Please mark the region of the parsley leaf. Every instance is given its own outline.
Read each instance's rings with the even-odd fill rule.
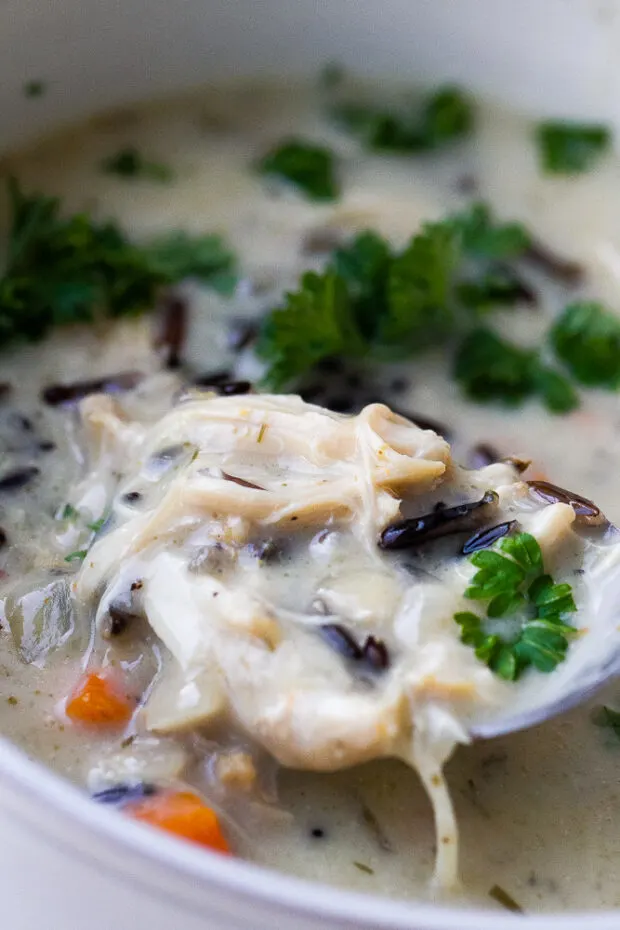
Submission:
[[[235,258],[222,238],[216,234],[193,235],[182,231],[175,231],[170,233],[163,234],[147,242],[142,247],[151,269],[161,275],[168,281],[173,282],[191,278],[208,285],[213,289],[226,296],[232,295],[237,282],[235,271]]]
[[[576,174],[588,171],[610,147],[612,142],[612,133],[605,125],[589,125],[563,121],[548,121],[539,124],[536,130],[536,136],[541,164],[545,172],[557,174]]]
[[[517,406],[527,399],[538,395],[552,413],[568,413],[579,405],[579,398],[572,386],[562,374],[542,364],[536,351],[511,344],[486,328],[478,328],[469,333],[462,342],[455,357],[454,376],[460,383],[466,395],[478,402],[499,401],[508,406]]]
[[[103,160],[101,164],[102,170],[106,173],[116,175],[125,179],[145,178],[160,183],[167,183],[173,180],[175,174],[168,165],[146,159],[136,147],[129,146],[120,150],[115,154]]]
[[[60,514],[59,519],[73,521],[79,517],[79,513],[75,507],[71,503],[66,503]]]
[[[39,194],[25,194],[14,179],[9,184],[10,229],[5,249],[3,273],[0,277],[0,348],[17,339],[39,339],[54,325],[89,322],[103,315],[114,317],[137,314],[153,308],[162,289],[191,274],[212,284],[219,281],[219,275],[232,272],[232,257],[217,237],[173,234],[145,245],[133,244],[116,224],[110,222],[98,223],[85,213],[62,216],[59,199]]]
[[[537,392],[550,412],[561,414],[570,412],[579,406],[579,397],[575,389],[565,376],[559,372],[541,365],[537,369],[535,379]]]
[[[335,155],[328,148],[300,139],[292,139],[282,143],[264,156],[258,165],[259,172],[265,175],[274,176],[287,181],[296,187],[310,199],[321,201],[335,200],[339,194],[339,186],[336,175]]]
[[[406,110],[392,112],[373,105],[361,103],[345,103],[334,108],[333,114],[342,125],[361,140],[367,147],[374,150],[406,154],[436,150],[469,134],[474,126],[474,108],[468,96],[460,88],[448,86],[437,90],[424,99],[418,112]]]
[[[536,539],[530,534],[523,532],[515,536],[508,536],[503,539],[500,544],[500,548],[514,559],[525,571],[530,572],[534,571],[539,572],[543,572],[543,561],[542,552]]]
[[[518,223],[496,223],[488,206],[482,203],[476,203],[470,208],[456,215],[452,221],[460,233],[464,250],[472,256],[494,260],[507,260],[521,257],[532,244],[531,236],[525,227]]]
[[[617,389],[620,385],[620,319],[600,304],[593,302],[576,302],[567,306],[555,323],[551,331],[551,341],[558,356],[567,366],[575,378],[583,384]]]
[[[389,245],[379,234],[367,230],[358,235],[348,244],[336,250],[331,265],[347,285],[350,296],[355,304],[355,318],[362,334],[367,339],[375,336],[380,315],[378,311],[385,303],[388,275],[392,259],[392,255]]]
[[[266,383],[282,387],[331,354],[357,358],[364,347],[366,354],[377,361],[413,355],[435,347],[456,348],[453,373],[467,396],[478,402],[498,401],[513,407],[530,398],[539,397],[553,413],[566,413],[578,406],[578,395],[564,375],[542,362],[539,351],[509,343],[486,327],[472,326],[476,317],[521,301],[531,301],[535,294],[505,262],[523,256],[530,247],[530,237],[520,224],[498,223],[484,204],[480,204],[440,222],[426,223],[401,252],[393,250],[383,237],[368,230],[335,251],[324,275],[336,273],[342,282],[348,305],[347,339],[333,338],[341,329],[340,322],[329,321],[329,307],[318,308],[321,292],[316,289],[307,298],[314,308],[311,316],[305,312],[304,278],[296,292],[288,295],[285,315],[279,307],[269,315],[263,329],[261,356],[273,367],[278,359],[277,371],[268,371]]]
[[[424,225],[420,233],[414,236],[407,248],[393,260],[389,271],[386,313],[379,326],[379,341],[387,346],[398,347],[399,351],[412,352],[440,343],[451,333],[454,316],[452,305],[452,280],[459,258],[458,241],[450,224],[435,223]]]
[[[517,406],[535,393],[535,375],[537,367],[537,357],[535,352],[512,345],[487,329],[477,328],[464,338],[455,356],[454,375],[468,397],[479,402],[498,400],[509,406]]]
[[[518,564],[495,551],[490,549],[477,551],[470,559],[471,563],[479,569],[474,576],[471,585],[465,590],[465,597],[476,600],[493,598],[506,594],[514,595],[525,578],[525,571]]]
[[[545,574],[542,553],[537,540],[530,534],[522,532],[512,536],[503,537],[498,549],[478,551],[469,560],[478,569],[464,595],[472,600],[489,600],[485,616],[495,624],[493,633],[487,631],[484,619],[472,612],[461,612],[454,615],[454,619],[461,629],[461,641],[473,647],[477,658],[484,662],[499,676],[507,680],[514,680],[530,665],[543,672],[551,672],[566,656],[570,639],[576,630],[562,621],[563,615],[577,610],[570,584],[555,584],[549,575]],[[509,621],[503,636],[498,632],[497,623],[502,617]],[[520,621],[520,628],[515,636],[514,619]]]
[[[365,349],[365,344],[356,328],[347,287],[342,277],[330,270],[322,276],[311,271],[303,275],[299,291],[287,293],[283,306],[273,311],[264,323],[257,346],[257,353],[271,364],[267,381],[272,389],[279,390],[296,376],[310,369],[323,358],[339,354],[362,354]]]
[[[474,110],[471,100],[462,90],[454,86],[446,86],[439,89],[428,97],[424,102],[418,131],[420,136],[424,141],[424,147],[428,149],[435,149],[468,135],[474,127]]]
[[[63,559],[67,562],[79,561],[83,561],[87,554],[89,550],[86,549],[82,550],[78,550],[70,553]]]
[[[460,302],[463,306],[481,316],[485,315],[501,307],[511,306],[519,302],[533,303],[533,293],[514,272],[506,267],[492,267],[485,273],[476,279],[461,281],[457,286],[457,295]]]

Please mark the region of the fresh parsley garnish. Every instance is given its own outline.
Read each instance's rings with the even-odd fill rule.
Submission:
[[[221,294],[228,296],[232,294],[237,282],[237,275],[235,271],[235,257],[221,236],[216,234],[194,235],[178,230],[152,238],[141,246],[151,269],[171,283],[187,279],[195,279]]]
[[[426,347],[441,344],[454,329],[454,310],[452,299],[454,277],[459,261],[459,239],[450,223],[431,223],[423,227],[401,254],[395,256],[390,266],[387,285],[387,300],[379,328],[379,341],[400,354],[416,352]]]
[[[233,272],[232,256],[217,237],[174,233],[142,245],[131,242],[121,229],[113,222],[97,222],[86,213],[63,216],[59,199],[38,193],[25,194],[14,179],[9,184],[9,230],[0,282],[0,348],[16,340],[40,339],[52,326],[88,322],[107,315],[113,318],[141,313],[154,307],[162,290],[189,276],[196,276],[202,281],[217,284],[222,276]]]
[[[604,387],[615,389],[620,387],[620,318],[597,302],[576,302],[566,307],[551,329],[551,341],[557,355],[568,368],[575,379],[585,385]]]
[[[108,520],[108,516],[105,515],[97,520],[92,522],[88,522],[86,525],[92,532],[97,533],[99,532]]]
[[[612,133],[605,125],[591,125],[562,121],[546,121],[536,127],[536,137],[542,167],[546,172],[556,174],[576,174],[588,171],[610,147],[612,142]]]
[[[519,258],[532,246],[532,238],[528,231],[522,224],[514,222],[502,223],[495,221],[488,206],[483,203],[476,203],[453,218],[452,222],[461,235],[464,251],[474,257],[500,261]]]
[[[340,195],[335,154],[326,147],[301,139],[291,139],[283,142],[266,154],[258,164],[259,172],[267,176],[273,176],[288,182],[297,188],[311,200],[327,201],[336,199]]]
[[[101,164],[102,169],[105,173],[113,174],[125,179],[143,178],[161,183],[169,183],[174,177],[174,173],[168,165],[145,158],[138,149],[129,145],[103,160]]]
[[[83,561],[86,556],[88,552],[87,548],[82,550],[77,550],[68,554],[65,558],[65,562]]]
[[[472,310],[479,316],[484,316],[502,307],[509,307],[521,301],[525,303],[535,303],[535,294],[523,281],[517,274],[506,266],[491,266],[489,270],[476,278],[459,282],[457,292],[458,298],[462,305]]]
[[[79,513],[75,507],[71,503],[66,503],[60,514],[60,519],[65,520],[73,521],[79,517]]]
[[[547,367],[541,362],[537,351],[511,344],[486,328],[476,328],[465,337],[456,354],[454,368],[454,376],[468,397],[478,402],[498,401],[510,406],[518,406],[527,399],[538,395],[550,411],[558,413],[568,412],[578,406],[578,397],[572,386],[561,373]]]
[[[362,354],[365,350],[365,344],[357,328],[353,315],[350,297],[344,279],[331,269],[322,275],[312,272],[306,273],[302,278],[299,290],[286,295],[284,305],[272,312],[264,324],[257,347],[258,354],[269,361],[269,382],[272,389],[279,390],[300,374],[310,370],[321,359],[335,355]]]
[[[560,372],[539,363],[535,376],[536,393],[550,412],[560,414],[568,413],[579,406],[579,395],[569,380]]]
[[[474,108],[468,96],[458,87],[442,87],[426,97],[419,108],[403,108],[395,112],[369,104],[353,102],[338,104],[332,111],[335,118],[342,126],[355,135],[370,149],[404,154],[433,151],[468,135],[474,127]]]
[[[471,611],[455,613],[454,619],[461,629],[461,641],[473,647],[477,657],[499,676],[507,680],[515,680],[530,665],[542,672],[551,672],[566,656],[570,638],[576,634],[575,628],[564,623],[564,615],[576,611],[571,584],[555,584],[551,576],[545,573],[542,551],[536,539],[530,534],[523,532],[516,535],[504,537],[496,549],[476,551],[469,559],[477,570],[464,596],[474,601],[487,601],[485,618]]]
[[[498,262],[523,256],[530,244],[530,236],[520,224],[497,223],[486,206],[478,205],[445,221],[425,224],[400,253],[375,232],[360,233],[348,244],[336,250],[325,272],[303,276],[298,289],[285,295],[284,303],[266,317],[257,351],[268,364],[266,383],[279,390],[329,356],[358,357],[363,354],[378,361],[408,356],[436,347],[457,348],[455,372],[466,394],[479,402],[498,401],[515,405],[538,395],[553,412],[565,412],[577,406],[577,396],[564,376],[541,362],[538,351],[521,348],[478,326],[477,318],[534,298],[532,292],[513,271]]]

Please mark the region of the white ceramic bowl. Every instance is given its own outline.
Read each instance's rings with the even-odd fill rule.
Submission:
[[[203,83],[213,78],[242,74],[315,73],[325,61],[337,61],[357,72],[432,82],[449,78],[534,113],[603,118],[620,129],[620,2],[611,0],[289,0],[0,0],[0,105],[3,147],[10,147],[53,126],[113,106]],[[95,805],[7,743],[0,741],[0,927],[4,930],[348,930],[501,930],[522,924],[522,917],[418,906],[336,891],[271,873],[245,863],[223,859],[140,827]],[[529,929],[619,930],[620,912],[613,914],[529,917]],[[22,84],[36,77],[48,82],[49,92],[41,99],[24,100]]]

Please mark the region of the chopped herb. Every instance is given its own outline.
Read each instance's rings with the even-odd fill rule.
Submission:
[[[345,281],[331,270],[322,275],[312,272],[304,274],[298,291],[286,293],[284,305],[272,312],[264,323],[257,347],[258,354],[269,363],[268,383],[274,389],[280,389],[300,374],[310,370],[322,359],[335,355],[362,354],[365,347],[362,338],[357,332]]]
[[[358,861],[354,861],[353,864],[358,870],[366,874],[371,875],[375,874],[374,870],[369,866],[363,863]]]
[[[162,289],[190,275],[216,285],[222,272],[231,273],[231,257],[217,237],[174,234],[144,246],[131,243],[118,226],[110,222],[98,223],[85,213],[63,216],[59,199],[40,194],[25,194],[13,178],[8,184],[10,223],[3,270],[0,276],[0,349],[15,340],[39,340],[52,326],[92,321],[104,315],[112,317],[131,316],[153,308]]]
[[[620,318],[597,302],[576,302],[567,306],[554,325],[551,331],[551,341],[558,356],[566,365],[574,377],[582,384],[616,389],[620,388]]]
[[[554,174],[577,174],[589,171],[612,145],[612,133],[605,125],[591,125],[567,122],[548,121],[539,124],[536,130],[536,136],[541,164],[546,172]]]
[[[479,402],[498,400],[509,406],[517,406],[536,392],[537,355],[533,351],[512,345],[487,329],[480,328],[471,332],[462,343],[456,355],[454,370],[454,375],[468,397]]]
[[[536,373],[536,391],[547,408],[551,412],[560,414],[567,413],[577,408],[580,402],[578,394],[573,386],[563,374],[553,369],[540,365]]]
[[[47,83],[39,79],[34,79],[26,82],[23,86],[23,92],[26,97],[30,99],[40,98],[44,95],[47,89]]]
[[[592,716],[592,722],[599,727],[610,729],[619,740],[620,738],[620,712],[617,711],[606,705],[602,705],[594,709]]]
[[[507,680],[515,680],[530,665],[542,672],[551,672],[566,656],[570,639],[577,631],[563,621],[563,616],[576,610],[570,584],[555,584],[544,568],[542,552],[536,538],[524,532],[502,538],[498,548],[476,551],[469,559],[477,570],[464,594],[468,599],[488,601],[485,620],[475,613],[468,611],[455,614],[454,619],[461,629],[461,641],[473,647],[477,657],[499,676]],[[504,617],[509,623],[505,637],[499,634],[496,621]],[[508,630],[514,628],[514,620],[519,620],[520,628],[516,635]],[[489,620],[493,621],[493,632],[489,632]]]
[[[521,223],[497,223],[493,218],[489,207],[483,203],[475,203],[468,209],[459,214],[452,221],[461,233],[464,250],[471,256],[497,261],[520,258],[531,248],[532,240],[526,228]]]
[[[267,424],[263,423],[261,425],[257,439],[257,443],[261,443],[262,442],[267,429]]]
[[[521,224],[498,223],[482,203],[470,209],[439,222],[425,224],[401,252],[395,252],[381,235],[368,231],[357,235],[351,242],[336,249],[324,273],[304,274],[296,291],[288,293],[282,306],[273,310],[264,320],[256,351],[268,364],[265,383],[277,391],[312,369],[333,359],[366,357],[378,361],[410,356],[438,346],[451,351],[456,345],[454,374],[466,395],[479,402],[498,402],[513,406],[538,396],[553,413],[566,413],[578,406],[578,395],[564,375],[542,362],[540,351],[512,344],[487,328],[476,325],[476,318],[520,302],[532,302],[536,297],[529,284],[504,263],[509,259],[522,259],[528,256],[532,239]],[[335,408],[348,412],[352,404],[348,401]]]
[[[456,354],[454,374],[468,397],[479,402],[499,401],[509,406],[517,406],[527,399],[538,395],[550,411],[556,413],[566,413],[579,406],[579,398],[573,387],[562,374],[543,365],[536,351],[511,344],[488,329],[479,328],[469,333],[462,343]]]
[[[300,139],[292,139],[282,143],[264,156],[257,167],[260,173],[287,181],[304,193],[311,200],[327,201],[336,199],[339,193],[339,186],[336,175],[336,165],[334,153],[325,147]]]
[[[191,278],[208,285],[212,289],[226,296],[231,296],[237,284],[234,257],[221,236],[214,234],[193,235],[182,231],[174,231],[154,238],[142,246],[150,268],[172,283]]]
[[[9,696],[7,699],[7,703],[11,706],[16,706],[18,703],[18,698],[14,696]]]
[[[361,806],[362,819],[373,835],[376,840],[379,847],[386,852],[393,852],[394,850],[392,843],[386,833],[374,812],[363,802]]]
[[[459,283],[457,291],[460,302],[479,316],[483,316],[503,306],[513,306],[517,303],[524,303],[531,304],[535,302],[536,296],[533,290],[518,276],[508,268],[498,267],[492,269],[477,279]]]
[[[499,885],[494,885],[489,892],[489,896],[504,908],[509,911],[516,913],[524,913],[523,908],[516,902],[512,896]]]
[[[379,107],[362,103],[343,103],[333,109],[333,115],[341,125],[359,138],[367,147],[375,150],[399,153],[416,153],[436,150],[468,135],[474,127],[474,110],[469,97],[457,87],[444,87],[427,96],[418,110],[389,111]]]
[[[133,145],[120,150],[115,154],[103,160],[101,166],[103,172],[116,175],[125,179],[143,178],[161,183],[168,183],[174,179],[174,173],[168,165],[147,159]]]
[[[86,549],[73,551],[65,557],[65,562],[83,561],[89,551]]]
[[[336,249],[333,256],[332,265],[336,273],[340,275],[346,284],[350,295],[356,306],[356,321],[364,338],[372,338],[376,330],[378,315],[377,310],[384,302],[389,270],[392,260],[392,253],[389,245],[383,237],[373,231],[366,231],[359,234],[348,244]]]
[[[451,304],[451,289],[453,276],[459,262],[459,249],[458,238],[450,223],[425,224],[419,234],[415,235],[404,252],[394,259],[390,268],[387,289],[387,309],[379,329],[379,342],[400,353],[404,351],[415,352],[430,345],[440,344],[453,329],[454,313]]]
[[[79,515],[79,513],[74,506],[69,503],[67,503],[64,507],[61,513],[61,519],[66,520],[75,520]]]
[[[87,523],[87,527],[95,533],[99,532],[107,521],[109,516],[105,515],[95,521]]]

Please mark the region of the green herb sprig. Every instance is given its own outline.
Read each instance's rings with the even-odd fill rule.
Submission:
[[[551,330],[550,339],[556,354],[567,367],[575,379],[584,385],[615,389],[620,388],[620,318],[597,302],[583,302],[570,303],[559,317]]]
[[[578,174],[590,170],[610,148],[612,143],[612,134],[608,127],[596,124],[592,125],[563,121],[545,121],[536,127],[536,137],[541,165],[544,171],[553,174]]]
[[[229,287],[234,268],[233,256],[219,237],[173,233],[142,245],[131,242],[116,223],[97,222],[85,213],[63,216],[59,199],[38,193],[25,194],[14,178],[8,185],[10,222],[0,282],[0,349],[16,341],[40,339],[53,326],[87,322],[106,317],[133,316],[153,308],[161,291],[187,277],[195,277],[204,283],[219,286],[225,278]]]
[[[455,374],[466,394],[477,401],[499,401],[513,406],[530,397],[540,396],[553,412],[564,412],[577,406],[578,397],[564,376],[543,364],[537,351],[522,349],[479,327],[478,319],[524,300],[524,287],[514,273],[498,272],[496,262],[523,257],[531,242],[528,232],[518,223],[497,223],[486,206],[478,204],[469,210],[440,222],[425,224],[401,252],[395,252],[379,234],[366,231],[335,252],[324,274],[304,275],[297,290],[286,294],[282,305],[266,317],[257,351],[268,364],[267,383],[271,389],[281,390],[328,356],[365,357],[380,361],[411,356],[436,347],[456,348]]]
[[[337,176],[336,156],[329,148],[301,139],[290,139],[281,143],[265,155],[257,165],[258,172],[266,176],[272,176],[289,183],[298,189],[309,199],[317,201],[331,201],[338,197],[340,188]]]
[[[135,179],[142,178],[164,184],[170,183],[174,178],[174,173],[169,165],[146,158],[135,146],[128,146],[108,157],[101,162],[101,168],[104,173],[115,175],[124,179]]]
[[[461,629],[461,641],[473,647],[477,657],[502,679],[515,681],[525,669],[532,666],[542,672],[549,673],[565,658],[571,637],[576,635],[576,629],[564,622],[564,615],[576,611],[571,585],[567,583],[558,584],[545,572],[542,552],[536,538],[523,532],[513,536],[504,537],[497,548],[475,552],[469,560],[478,569],[464,595],[471,600],[486,601],[486,619],[471,611],[455,613],[454,619]],[[505,620],[503,631],[491,632],[490,626],[497,630],[499,620]]]
[[[475,120],[474,107],[468,95],[458,87],[446,86],[428,95],[418,108],[403,108],[393,111],[365,103],[352,102],[340,103],[332,108],[332,114],[338,123],[361,140],[364,145],[373,150],[401,154],[422,153],[436,150],[469,135],[473,128]]]

